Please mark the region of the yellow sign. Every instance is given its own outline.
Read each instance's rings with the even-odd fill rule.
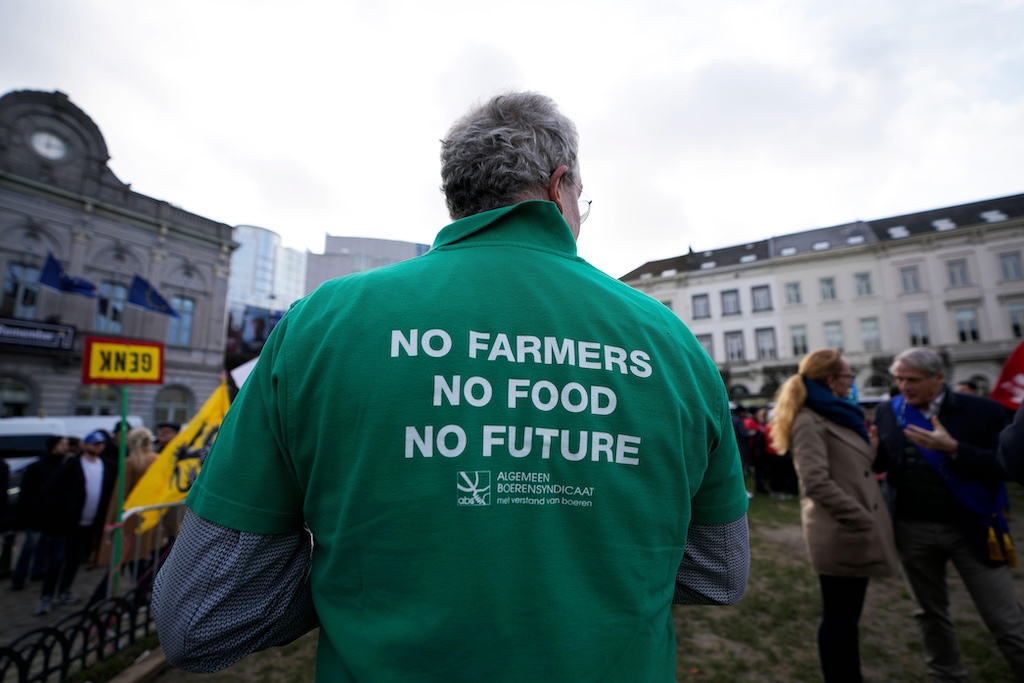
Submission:
[[[95,337],[86,336],[84,343],[82,374],[82,384],[106,383],[111,384],[162,384],[164,372],[164,344],[159,342]]]

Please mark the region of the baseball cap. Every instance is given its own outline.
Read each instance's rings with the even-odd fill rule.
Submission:
[[[83,443],[88,444],[95,444],[104,443],[106,440],[105,436],[101,430],[95,430],[87,435],[83,440]]]

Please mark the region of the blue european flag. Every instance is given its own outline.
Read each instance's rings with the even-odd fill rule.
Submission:
[[[39,279],[40,283],[60,291],[79,294],[92,298],[96,297],[96,286],[83,278],[68,275],[60,264],[51,253],[48,253],[46,263]]]
[[[156,289],[146,280],[136,274],[133,278],[128,297],[128,302],[146,309],[174,317],[179,317],[179,315]]]

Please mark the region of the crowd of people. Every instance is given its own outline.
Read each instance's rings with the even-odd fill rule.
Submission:
[[[894,381],[891,399],[879,403],[870,416],[850,397],[855,374],[839,349],[823,349],[806,354],[794,375],[777,392],[765,432],[776,453],[790,453],[797,474],[804,538],[812,569],[819,577],[822,605],[817,644],[825,683],[861,681],[859,622],[870,577],[903,575],[918,608],[915,614],[930,679],[940,681],[967,681],[953,619],[950,613],[946,572],[950,563],[956,569],[1017,681],[1024,681],[1024,614],[1009,569],[1018,565],[1005,516],[1008,508],[1005,481],[1024,479],[1024,406],[1010,425],[1010,414],[1001,404],[980,396],[977,385],[962,383],[954,390],[947,382],[941,357],[931,349],[913,347],[900,353],[889,368]],[[753,469],[756,486],[762,486],[755,462]],[[752,427],[741,433],[737,427],[738,438],[748,438]]]
[[[1008,569],[1017,565],[1007,523],[1005,480],[1024,480],[1024,407],[1014,418],[968,382],[951,388],[940,357],[928,348],[907,348],[892,362],[893,394],[869,417],[851,397],[855,373],[840,349],[807,353],[765,410],[731,406],[716,366],[670,309],[596,270],[576,255],[576,241],[592,204],[583,192],[576,129],[551,100],[535,93],[507,93],[475,107],[452,126],[442,143],[442,186],[452,219],[424,257],[331,281],[292,307],[270,335],[250,379],[242,387],[189,495],[182,530],[152,589],[154,613],[164,652],[172,664],[193,671],[214,672],[257,650],[287,642],[320,625],[317,680],[674,680],[676,661],[672,604],[734,604],[743,597],[750,564],[746,508],[759,493],[783,500],[798,495],[804,539],[822,599],[816,646],[826,683],[862,681],[859,624],[871,578],[903,574],[915,602],[927,674],[935,681],[966,681],[947,591],[946,566],[955,567],[1017,680],[1024,681],[1024,613]],[[25,475],[17,512],[25,535],[12,589],[42,579],[39,613],[80,600],[69,591],[78,565],[91,554],[101,561],[100,536],[110,518],[120,424],[112,435],[94,431],[76,442],[61,437]],[[146,428],[127,431],[126,488],[131,488],[168,438],[161,425],[158,444]]]
[[[745,475],[752,476],[754,483],[754,491],[747,491],[748,498],[753,498],[755,493],[766,494],[774,499],[787,500],[792,499],[798,493],[797,478],[792,455],[788,450],[778,451],[771,437],[773,410],[767,407],[752,411],[742,405],[737,404],[732,413],[733,426],[739,447]]]
[[[859,621],[870,578],[904,573],[915,599],[928,673],[934,680],[965,681],[946,593],[945,566],[954,563],[1018,680],[1024,680],[1024,614],[1007,571],[1015,560],[1003,514],[1003,480],[1023,470],[1024,419],[999,445],[1006,411],[990,399],[953,392],[934,351],[909,348],[890,367],[897,389],[870,420],[850,396],[855,373],[838,349],[808,353],[777,394],[772,412],[731,411],[719,374],[672,313],[578,259],[575,242],[591,207],[579,169],[575,126],[537,93],[508,93],[474,108],[442,140],[442,186],[452,219],[423,258],[329,282],[288,312],[268,339],[259,363],[236,400],[189,496],[182,532],[154,587],[154,614],[164,650],[172,664],[194,671],[216,671],[257,650],[287,642],[319,624],[317,680],[472,680],[673,680],[675,663],[670,602],[732,604],[743,594],[749,561],[745,508],[758,493],[782,498],[798,494],[805,542],[823,599],[817,644],[825,681],[860,681]],[[528,495],[554,489],[577,497]],[[584,477],[591,486],[565,486]]]
[[[23,471],[17,499],[9,513],[10,526],[22,534],[12,572],[11,591],[23,591],[34,581],[42,583],[36,615],[46,615],[56,606],[78,605],[84,601],[72,592],[73,583],[83,562],[120,571],[124,564],[112,567],[111,548],[112,532],[119,533],[124,541],[122,558],[131,558],[132,543],[141,543],[140,557],[151,555],[156,540],[151,534],[137,535],[131,523],[120,529],[116,528],[118,462],[121,451],[120,439],[126,437],[125,490],[126,495],[157,456],[154,435],[147,427],[133,428],[119,421],[112,430],[94,430],[81,437],[55,436],[48,438],[46,452]],[[151,581],[148,563],[130,563],[136,582]],[[88,599],[87,605],[106,598],[108,581],[105,577]],[[169,422],[158,425],[166,444],[177,433],[178,425]]]

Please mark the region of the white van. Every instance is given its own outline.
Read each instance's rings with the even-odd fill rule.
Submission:
[[[30,464],[46,453],[48,439],[52,437],[76,437],[80,438],[97,429],[103,429],[111,433],[120,420],[120,416],[102,416],[9,417],[0,419],[0,456],[7,464],[10,470],[10,478],[8,488],[8,497],[10,502],[16,500],[20,487],[21,472]],[[128,415],[127,420],[131,427],[144,426],[144,420],[139,415]]]

